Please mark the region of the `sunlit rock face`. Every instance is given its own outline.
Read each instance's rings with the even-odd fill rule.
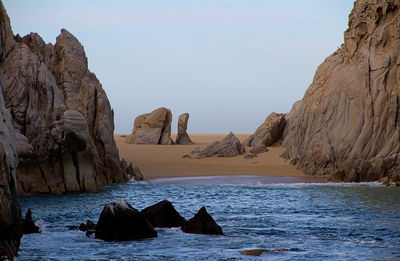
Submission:
[[[122,182],[127,180],[126,175],[122,174],[119,163],[119,156],[113,136],[114,126],[113,112],[107,97],[100,83],[94,74],[89,71],[87,60],[83,47],[73,35],[63,28],[54,46],[50,44],[46,44],[38,34],[32,33],[23,37],[17,36],[8,41],[4,48],[9,51],[0,65],[6,79],[3,91],[6,106],[12,116],[12,121],[17,133],[17,148],[20,160],[17,170],[17,182],[19,193],[61,193],[69,191],[92,191],[102,188],[106,182]],[[11,46],[8,42],[14,42],[13,48],[7,46]],[[8,32],[12,34],[11,28]]]
[[[284,156],[297,162],[299,167],[309,174],[328,175],[334,180],[357,181],[373,181],[385,176],[398,180],[400,171],[399,157],[400,145],[399,119],[400,71],[400,2],[392,0],[357,0],[349,17],[349,26],[344,35],[344,45],[326,59],[317,69],[313,82],[306,92],[301,102],[297,103],[289,115],[284,133],[283,145],[286,149]]]

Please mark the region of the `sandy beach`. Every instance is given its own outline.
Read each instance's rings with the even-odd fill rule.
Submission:
[[[127,162],[139,167],[144,176],[145,180],[150,180],[177,177],[218,176],[225,176],[234,177],[234,175],[246,175],[269,176],[278,182],[284,182],[288,180],[299,182],[325,182],[325,178],[308,176],[294,166],[290,165],[289,162],[280,157],[284,150],[278,142],[272,146],[268,147],[269,151],[258,155],[258,157],[251,159],[244,159],[244,155],[231,158],[211,158],[195,159],[195,155],[190,153],[197,147],[204,147],[213,142],[224,138],[228,134],[189,134],[192,140],[196,144],[190,145],[158,145],[126,144],[124,135],[116,134],[115,137],[121,160],[123,157]],[[247,138],[250,134],[235,134],[241,142]],[[194,159],[186,158],[181,158],[185,155],[190,155]],[[170,137],[175,141],[175,134]],[[247,153],[250,148],[246,148]]]

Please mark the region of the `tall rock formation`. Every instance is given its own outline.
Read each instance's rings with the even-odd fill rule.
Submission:
[[[189,113],[184,113],[180,115],[178,119],[178,132],[176,138],[176,144],[186,145],[193,144],[193,143],[189,136],[187,132],[187,128],[189,117]]]
[[[172,112],[169,109],[162,107],[148,113],[137,116],[134,121],[134,125],[133,127],[132,134],[126,137],[126,143],[131,144],[156,144],[169,145],[174,143],[170,137],[171,133]]]
[[[396,179],[400,178],[400,121],[399,116],[400,104],[400,2],[396,0],[357,0],[349,17],[349,27],[344,34],[344,43],[341,48],[328,57],[318,68],[312,83],[301,102],[297,104],[290,114],[284,133],[283,145],[286,149],[285,156],[290,159],[296,159],[299,167],[309,174],[328,175],[334,180],[357,181],[371,181],[386,176]]]
[[[119,156],[113,136],[114,124],[113,113],[106,95],[100,83],[94,74],[89,71],[87,60],[83,47],[75,37],[63,28],[54,45],[45,43],[38,34],[32,33],[22,38],[18,35],[13,39],[8,36],[5,46],[8,51],[0,66],[5,75],[6,81],[3,91],[6,107],[10,111],[17,134],[17,148],[20,160],[17,171],[18,191],[25,193],[60,193],[68,191],[93,191],[102,187],[105,182],[124,182],[128,179],[121,171],[119,165]],[[10,48],[8,42],[15,42],[14,46]],[[8,33],[12,35],[11,27]]]
[[[16,141],[15,132],[10,114],[6,108],[1,90],[0,93],[0,260],[12,259],[18,250],[22,233],[22,220],[20,207],[16,198],[17,191],[16,170],[18,164],[17,159]],[[13,47],[15,43],[13,37],[8,16],[1,1],[0,2],[0,61],[1,63]],[[0,90],[3,89],[5,83],[3,74],[0,70]]]

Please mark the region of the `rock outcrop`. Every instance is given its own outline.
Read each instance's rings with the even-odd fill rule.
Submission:
[[[40,229],[35,223],[32,217],[32,214],[31,209],[28,209],[24,219],[23,220],[23,233],[26,234],[40,233]]]
[[[17,182],[16,177],[17,159],[16,136],[14,128],[12,124],[12,119],[10,114],[6,108],[2,92],[0,91],[0,180],[0,260],[12,259],[17,253],[20,243],[20,239],[23,234],[23,229],[21,211],[19,204],[16,198],[17,194]],[[0,63],[2,63],[15,44],[8,16],[1,1],[0,2]],[[4,88],[5,82],[4,75],[0,69],[0,90]]]
[[[234,157],[239,155],[243,155],[245,153],[245,149],[244,147],[235,135],[231,132],[225,137],[225,138],[220,141],[216,141],[212,143],[199,152],[198,153],[197,157],[199,158],[210,157]]]
[[[172,113],[168,108],[161,107],[149,113],[141,115],[135,118],[132,134],[126,137],[126,143],[131,144],[156,144],[169,145],[173,143],[172,139],[170,138],[171,132]]]
[[[105,206],[100,216],[96,226],[95,237],[107,241],[126,241],[157,237],[157,233],[149,221],[138,211],[131,206],[124,200],[120,200],[109,204]]]
[[[184,113],[180,115],[178,119],[178,132],[176,138],[176,144],[187,145],[193,144],[193,143],[189,136],[187,132],[187,126],[189,118],[189,114],[188,113]]]
[[[400,77],[400,1],[388,0],[357,0],[349,17],[349,26],[344,35],[344,44],[318,67],[313,82],[306,92],[301,102],[296,104],[287,123],[284,133],[283,145],[286,149],[284,156],[289,159],[295,159],[299,167],[309,174],[328,175],[334,180],[355,181],[372,181],[388,175],[392,180],[400,177],[400,121],[399,117],[400,107],[400,91],[399,87]]]
[[[195,216],[186,222],[182,227],[182,231],[186,233],[202,234],[213,235],[223,235],[223,232],[221,228],[215,221],[207,212],[205,207],[203,206],[195,215]]]
[[[253,147],[262,146],[269,146],[276,142],[282,137],[282,133],[284,129],[286,121],[285,120],[285,114],[271,113],[266,119],[263,124],[259,126],[254,134],[244,141],[244,146],[249,146]]]
[[[141,211],[141,212],[149,221],[154,227],[181,227],[186,221],[176,210],[170,201],[164,200],[160,202],[146,208]]]
[[[109,182],[120,182],[127,181],[127,177],[123,175],[119,167],[119,156],[113,136],[114,124],[113,113],[106,95],[100,83],[94,74],[89,71],[87,60],[83,47],[75,37],[63,28],[54,45],[45,43],[38,34],[32,33],[22,38],[17,36],[13,47],[7,47],[8,53],[1,62],[0,67],[5,74],[6,82],[3,91],[7,109],[10,111],[17,134],[17,148],[20,160],[17,171],[18,189],[20,193],[60,193],[70,191],[92,191],[102,188],[103,184]]]

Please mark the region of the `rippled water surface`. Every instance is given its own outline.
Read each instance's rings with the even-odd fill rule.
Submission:
[[[32,209],[33,215],[43,229],[43,233],[23,236],[18,260],[204,260],[379,260],[400,260],[400,188],[392,187],[384,187],[377,184],[316,184],[218,185],[185,185],[131,184],[109,185],[102,192],[92,193],[27,197],[21,197],[20,202],[24,214],[28,207]],[[186,234],[177,229],[157,229],[159,236],[153,239],[128,242],[105,242],[95,239],[87,238],[83,232],[68,230],[67,226],[77,225],[90,219],[96,222],[104,205],[119,199],[124,199],[139,210],[165,199],[170,200],[181,215],[189,219],[204,205],[224,231],[225,236],[213,236]],[[259,257],[243,256],[240,250],[261,248],[271,250]]]

